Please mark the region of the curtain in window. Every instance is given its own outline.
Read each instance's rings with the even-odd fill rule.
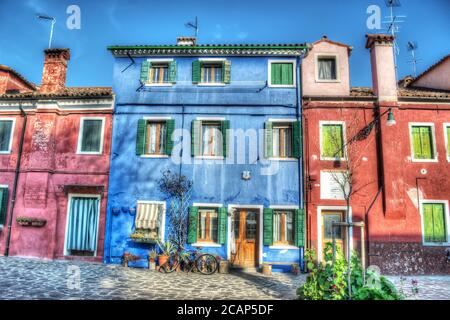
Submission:
[[[273,142],[272,146],[273,150],[272,153],[273,157],[279,157],[280,155],[280,143],[279,145],[280,139],[280,132],[278,128],[273,127],[272,132]]]
[[[218,216],[217,211],[213,210],[199,210],[198,233],[198,241],[218,242]]]
[[[202,147],[203,155],[208,156],[217,156],[222,155],[222,135],[220,130],[220,126],[217,124],[204,124],[202,127]]]
[[[445,222],[445,212],[443,204],[423,204],[424,233],[424,238],[425,242],[447,242],[447,234]]]
[[[202,81],[204,83],[220,83],[223,81],[222,70],[222,65],[216,64],[204,64],[201,69]]]
[[[13,121],[9,120],[0,120],[0,151],[8,151],[9,149],[9,144],[11,136],[11,133]]]
[[[413,126],[412,129],[413,151],[415,159],[433,159],[434,156],[432,144],[432,136],[431,127],[427,126]]]
[[[168,69],[168,64],[165,64],[161,65],[153,65],[150,69],[150,78],[152,83],[167,83],[168,81],[169,70]]]
[[[67,250],[88,251],[95,251],[97,244],[97,233],[99,214],[98,210],[99,206],[99,198],[72,197],[70,203],[70,209],[68,217],[68,221]]]
[[[84,120],[83,124],[82,147],[82,152],[99,152],[100,150],[102,124],[102,120]]]
[[[337,78],[336,75],[336,63],[335,59],[331,58],[323,58],[318,60],[318,75],[320,80],[334,80]]]
[[[166,134],[165,129],[166,131],[166,127],[164,123],[149,123],[148,126],[148,153],[151,154],[162,154],[164,151],[165,140]]]
[[[335,157],[343,158],[343,140],[342,125],[322,125],[322,156],[324,157],[337,158]]]
[[[281,214],[277,212],[274,212],[273,217],[273,240],[274,242],[278,242],[282,241],[281,236]]]
[[[287,213],[286,211],[286,225],[285,229],[286,235],[286,241],[290,244],[294,244],[293,229],[293,213],[292,211],[288,211]]]
[[[158,230],[161,219],[163,208],[162,204],[146,203],[138,203],[137,210],[136,219],[135,221],[136,229],[141,229]]]

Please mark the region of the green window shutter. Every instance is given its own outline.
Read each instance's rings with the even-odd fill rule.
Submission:
[[[265,245],[269,245],[269,246],[273,244],[273,209],[268,208],[264,208],[263,211],[263,244]]]
[[[269,121],[268,120],[265,124],[265,157],[268,158],[272,157],[273,155],[273,123]]]
[[[168,82],[175,83],[176,83],[177,73],[177,66],[176,61],[171,61],[169,64],[169,69]]]
[[[189,218],[188,233],[187,242],[190,243],[195,243],[197,240],[197,230],[198,216],[198,212],[199,208],[197,207],[192,206],[189,210]]]
[[[294,215],[295,223],[295,233],[294,237],[295,245],[299,247],[304,247],[305,245],[305,213],[304,209],[298,209],[296,210],[295,211],[295,217]]]
[[[282,68],[281,64],[277,63],[271,63],[271,82],[269,82],[273,85],[281,85],[282,83],[281,74],[282,76],[281,69]]]
[[[231,61],[227,60],[223,61],[223,81],[225,84],[229,84],[231,80]]]
[[[149,69],[151,65],[150,61],[144,60],[141,65],[141,69],[140,78],[141,83],[144,84],[148,83],[149,77]]]
[[[194,120],[193,122],[192,120],[191,133],[191,156],[200,156],[201,154],[201,130],[202,122],[199,120]]]
[[[447,240],[447,235],[445,221],[445,214],[444,205],[442,204],[434,204],[433,207],[433,216],[434,242],[446,242]]]
[[[198,83],[200,82],[201,70],[201,64],[199,60],[196,60],[192,62],[192,82],[194,83]]]
[[[9,150],[9,146],[10,140],[12,133],[12,127],[13,121],[9,120],[0,120],[0,151],[7,151]]]
[[[322,157],[334,158],[338,157],[339,158],[343,158],[343,134],[341,125],[322,125],[322,149],[321,151]]]
[[[7,211],[8,197],[8,188],[0,188],[0,225],[4,225],[6,222]]]
[[[166,133],[165,146],[165,154],[171,156],[174,144],[173,140],[172,139],[172,135],[175,128],[175,120],[173,119],[169,119],[167,120],[166,121],[166,130],[165,135]]]
[[[427,127],[423,126],[425,127],[420,127],[420,137],[422,145],[422,153],[423,159],[432,159],[434,158],[432,142],[432,138],[431,127]]]
[[[281,84],[284,85],[293,85],[293,64],[291,63],[283,63],[281,67]]]
[[[228,215],[227,208],[225,207],[220,207],[218,213],[218,240],[219,244],[224,244],[226,243],[227,233],[227,219]]]
[[[141,155],[145,154],[146,138],[146,134],[147,120],[143,119],[139,119],[138,121],[137,128],[136,150],[136,155]]]
[[[300,158],[302,155],[302,131],[301,122],[297,121],[293,123],[293,156],[296,158]]]
[[[413,154],[415,159],[421,159],[422,155],[421,140],[420,132],[420,128],[418,127],[412,127],[412,138],[413,150]]]
[[[427,242],[432,242],[433,240],[433,205],[431,204],[423,204],[423,213],[424,237],[424,241]]]
[[[228,130],[230,127],[230,121],[228,120],[223,120],[225,121],[221,121],[221,125],[222,141],[223,146],[222,151],[222,153],[223,157],[227,157],[229,144],[229,135]]]
[[[447,156],[450,157],[450,127],[448,127],[446,128],[447,142]]]
[[[101,144],[102,124],[103,124],[102,120],[95,120],[87,119],[83,121],[83,128],[81,146],[81,152],[99,152],[101,148]]]

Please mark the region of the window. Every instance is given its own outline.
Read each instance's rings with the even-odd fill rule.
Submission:
[[[277,158],[281,159],[298,158],[300,157],[301,149],[301,126],[299,121],[283,121],[275,120],[273,121],[269,121],[265,123],[265,156],[268,158]]]
[[[217,85],[226,84],[230,83],[231,75],[231,63],[229,60],[221,59],[201,59],[193,61],[192,68],[192,79],[193,83],[197,83],[203,85]]]
[[[150,68],[149,71],[149,83],[159,84],[162,83],[168,83],[169,81],[169,64],[167,63],[152,63]]]
[[[218,243],[218,212],[217,208],[200,208],[198,212],[198,229],[197,242],[209,242]]]
[[[292,144],[293,140],[292,133],[292,123],[274,123],[272,128],[273,132],[273,157],[286,158],[292,157]]]
[[[270,86],[289,87],[295,86],[295,72],[294,74],[295,67],[295,63],[291,61],[269,61],[269,80]]]
[[[177,74],[176,62],[170,59],[157,59],[153,60],[144,60],[141,65],[141,69],[140,80],[143,85],[170,85],[176,82],[176,72]]]
[[[91,154],[102,154],[103,136],[104,118],[85,118],[81,120],[81,125],[79,138],[78,149],[78,153]]]
[[[344,154],[344,143],[343,124],[331,123],[325,124],[320,124],[321,136],[321,158],[334,160],[343,158]]]
[[[318,66],[317,75],[317,79],[321,81],[333,81],[337,80],[337,68],[336,57],[318,57],[317,62],[317,68]]]
[[[411,125],[411,133],[412,147],[413,153],[412,155],[414,160],[435,160],[435,154],[433,134],[433,129],[431,125]]]
[[[14,123],[14,120],[6,119],[0,119],[0,153],[11,153],[12,139]]]
[[[227,153],[227,145],[229,124],[229,120],[204,119],[206,120],[194,120],[192,124],[191,140],[192,144],[191,155],[197,157],[226,157]]]
[[[6,186],[0,186],[0,226],[4,225],[6,221],[7,212],[8,196],[8,186],[4,185]]]
[[[446,146],[447,158],[449,162],[450,160],[450,125],[444,125],[444,133],[446,142]]]
[[[153,118],[151,119],[139,119],[138,122],[137,131],[136,154],[142,156],[169,156],[172,154],[173,144],[172,136],[175,126],[175,121],[171,119]]]
[[[273,238],[273,242],[276,246],[278,244],[281,245],[294,245],[294,212],[291,210],[274,210],[273,223],[274,223]]]
[[[130,235],[131,239],[136,242],[151,243],[155,243],[163,240],[164,232],[164,218],[165,206],[164,202],[148,201],[137,201],[137,207],[135,221],[135,228],[134,232]]]
[[[147,121],[147,127],[146,131],[147,135],[146,142],[146,154],[155,155],[161,155],[165,153],[166,126],[165,122],[157,122]]]
[[[447,236],[446,213],[445,207],[444,203],[422,203],[423,225],[423,238],[425,243],[446,243],[448,240]]]

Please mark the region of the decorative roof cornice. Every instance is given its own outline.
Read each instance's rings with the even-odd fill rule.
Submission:
[[[180,56],[196,56],[200,55],[217,56],[242,56],[240,55],[254,56],[277,55],[283,56],[302,55],[308,48],[306,44],[244,44],[226,45],[218,44],[216,45],[201,45],[189,46],[167,45],[148,45],[126,46],[110,46],[106,48],[111,51],[114,56],[119,57],[131,55],[132,56],[150,56],[155,55],[159,56],[163,55]]]

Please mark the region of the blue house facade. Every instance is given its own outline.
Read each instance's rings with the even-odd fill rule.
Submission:
[[[157,185],[164,171],[179,172],[194,182],[190,197],[188,246],[218,255],[236,267],[258,267],[264,263],[272,264],[273,269],[288,270],[292,264],[302,264],[305,229],[305,220],[302,201],[301,128],[299,65],[306,48],[302,45],[197,45],[194,38],[178,38],[177,45],[141,46],[113,46],[108,48],[115,58],[113,88],[116,95],[113,129],[107,222],[104,259],[106,263],[120,263],[124,251],[144,257],[155,245],[151,239],[165,240],[168,236],[169,222],[166,215],[171,205]],[[144,259],[137,265],[147,266]]]

